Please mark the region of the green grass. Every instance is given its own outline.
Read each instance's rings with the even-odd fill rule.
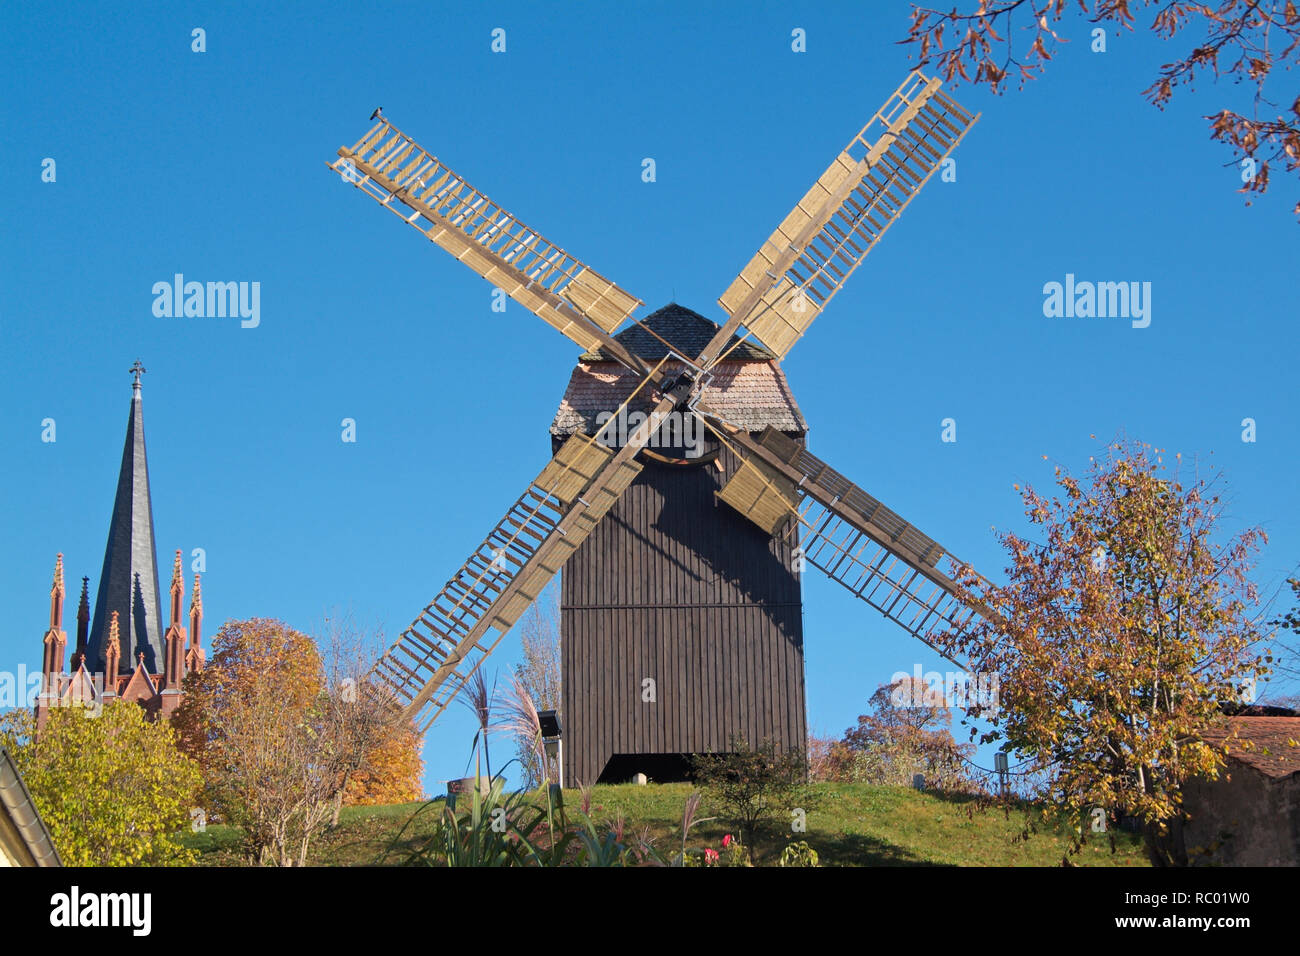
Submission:
[[[774,864],[788,839],[805,839],[819,853],[823,866],[1057,866],[1069,850],[1064,831],[1041,827],[1026,839],[1019,839],[1028,821],[1023,809],[980,808],[969,798],[860,784],[818,784],[811,787],[806,833],[790,835],[788,817],[762,828],[756,841],[760,866]],[[441,799],[431,806],[420,803],[344,809],[339,825],[314,842],[309,860],[315,865],[400,864],[428,837],[442,809]],[[622,814],[626,839],[632,841],[646,829],[664,853],[680,845],[679,826],[684,801],[694,788],[686,784],[597,786],[592,793],[591,816],[599,823],[611,822]],[[1114,833],[1117,849],[1113,855],[1106,835],[1095,835],[1070,862],[1092,866],[1147,866],[1139,837],[1123,831]],[[187,834],[184,841],[199,852],[203,865],[242,865],[238,830],[213,824],[202,834]],[[695,825],[688,845],[719,847],[724,834],[736,831],[719,819]],[[565,791],[566,806],[579,807],[582,796],[576,791]],[[717,816],[706,800],[698,816]]]

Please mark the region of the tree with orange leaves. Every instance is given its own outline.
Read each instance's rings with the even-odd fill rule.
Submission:
[[[333,632],[326,660],[311,637],[276,620],[257,618],[223,624],[213,641],[213,655],[204,670],[186,677],[186,698],[173,719],[184,749],[194,756],[202,769],[209,801],[222,818],[243,828],[249,858],[278,865],[305,865],[311,839],[334,819],[348,783],[364,770],[383,776],[383,769],[369,763],[403,728],[393,703],[365,680],[361,653],[341,653],[338,631]]]

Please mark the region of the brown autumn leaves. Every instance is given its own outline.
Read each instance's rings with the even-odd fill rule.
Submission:
[[[1136,11],[1156,8],[1148,29],[1159,38],[1183,44],[1183,55],[1160,66],[1156,78],[1142,93],[1154,105],[1164,110],[1179,87],[1190,88],[1199,79],[1223,80],[1249,89],[1251,116],[1226,108],[1206,116],[1211,138],[1234,149],[1234,160],[1251,160],[1254,175],[1243,177],[1242,193],[1261,195],[1268,190],[1271,169],[1279,164],[1289,173],[1300,172],[1300,99],[1293,85],[1279,90],[1277,85],[1295,64],[1300,46],[1300,13],[1295,0],[1221,0],[1215,4],[1178,0],[1040,0],[976,0],[970,12],[942,11],[914,4],[909,31],[902,43],[911,47],[923,66],[932,62],[946,82],[959,78],[1000,92],[1014,70],[1020,85],[1042,73],[1056,43],[1065,42],[1054,29],[1067,11],[1076,8],[1091,25],[1132,30]],[[1032,35],[1025,53],[1017,55],[1028,34]],[[1300,217],[1300,202],[1292,210]]]

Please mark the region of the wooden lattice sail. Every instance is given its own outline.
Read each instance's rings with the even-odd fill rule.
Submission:
[[[774,534],[788,522],[797,510],[797,500],[794,483],[760,459],[754,458],[743,462],[731,479],[718,493],[719,498],[770,534]]]
[[[432,601],[375,665],[373,674],[392,690],[407,716],[423,730],[441,714],[509,630],[642,470],[635,458],[673,405],[665,398],[616,453],[584,436],[566,443]]]
[[[770,533],[781,531],[809,562],[914,635],[942,652],[935,639],[945,632],[960,632],[982,609],[962,603],[954,581],[939,568],[940,558],[948,558],[947,565],[962,565],[940,545],[794,441],[772,428],[765,429],[757,438],[717,423],[752,468],[753,480],[735,493],[720,492],[722,499]],[[799,520],[788,521],[793,512]]]
[[[341,147],[332,167],[345,179],[424,234],[436,244],[585,349],[604,346],[621,361],[632,358],[610,338],[610,334],[643,303],[501,207],[387,121],[382,119],[352,147]],[[630,366],[644,372],[643,365],[629,361]]]
[[[746,327],[777,355],[783,358],[894,221],[977,120],[940,90],[941,82],[914,71],[892,95],[810,189],[718,300],[720,305],[735,322]]]

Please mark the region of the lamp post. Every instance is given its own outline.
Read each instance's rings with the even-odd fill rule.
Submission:
[[[538,712],[539,725],[545,757],[555,762],[557,769],[557,786],[562,788],[564,775],[563,768],[562,729],[556,710],[544,710]]]

